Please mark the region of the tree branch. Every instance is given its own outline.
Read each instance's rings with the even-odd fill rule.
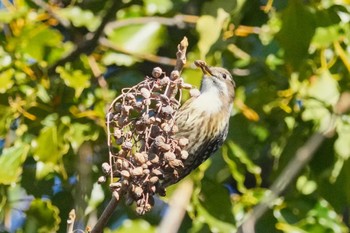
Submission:
[[[296,154],[279,176],[271,186],[270,189],[271,193],[263,198],[262,200],[253,210],[239,227],[237,233],[255,233],[255,225],[258,220],[266,213],[273,203],[279,196],[290,184],[296,177],[299,173],[309,162],[312,158],[314,154],[321,145],[326,138],[329,138],[334,136],[335,129],[336,125],[335,123],[338,116],[345,113],[349,111],[350,107],[350,92],[345,92],[340,95],[340,97],[338,101],[334,108],[334,113],[335,113],[330,121],[328,129],[322,132],[317,132],[312,135],[302,147],[297,150]]]
[[[99,26],[93,34],[90,38],[86,38],[86,40],[76,46],[77,47],[66,56],[59,60],[54,64],[48,68],[48,72],[49,74],[53,74],[58,66],[62,66],[66,63],[74,60],[82,54],[84,53],[89,54],[95,49],[98,44],[99,39],[103,33],[105,27],[116,11],[119,5],[119,1],[111,0],[106,3],[105,8],[105,14],[103,17]]]
[[[98,220],[96,224],[91,231],[91,233],[102,233],[105,226],[107,225],[108,221],[113,213],[119,202],[119,193],[118,195],[118,200],[113,194],[113,196],[107,206]]]
[[[159,233],[174,233],[178,232],[186,212],[186,209],[191,198],[193,190],[193,183],[189,180],[184,180],[175,191],[172,196],[169,202],[169,207],[166,213],[161,222],[157,231]]]

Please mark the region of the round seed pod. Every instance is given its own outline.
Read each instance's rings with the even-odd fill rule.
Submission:
[[[161,149],[163,151],[169,151],[171,149],[171,145],[166,143],[161,143],[163,144],[159,145],[159,149]]]
[[[143,189],[141,187],[137,186],[136,186],[133,192],[134,192],[135,196],[137,197],[141,197],[142,193],[143,193]]]
[[[113,189],[118,189],[122,187],[122,184],[120,182],[116,182],[114,183],[110,183],[109,187]]]
[[[143,154],[138,152],[136,152],[134,156],[136,161],[141,164],[143,164],[147,161],[146,160]]]
[[[122,163],[122,168],[124,169],[128,169],[129,167],[129,162],[127,160],[123,160]]]
[[[159,78],[162,74],[163,72],[161,68],[160,67],[157,67],[153,68],[152,72],[152,76],[155,78]]]
[[[147,169],[143,169],[143,175],[147,175],[150,174],[150,170],[146,168]]]
[[[125,178],[129,178],[130,176],[130,175],[129,171],[125,170],[123,170],[119,173]]]
[[[178,126],[174,125],[173,126],[171,130],[171,133],[175,134],[175,132],[176,134],[179,130]]]
[[[159,83],[161,86],[165,86],[170,82],[170,78],[166,76],[164,77],[161,79],[160,79]]]
[[[141,95],[146,99],[150,98],[151,94],[149,90],[145,88],[141,88],[140,91]]]
[[[171,130],[171,126],[167,123],[163,123],[162,122],[161,127],[165,132],[170,132]]]
[[[162,113],[169,115],[173,114],[174,110],[170,105],[168,105],[166,106],[161,108]]]
[[[164,153],[164,159],[168,161],[172,161],[176,159],[176,157],[174,153],[169,151],[169,152]]]
[[[164,174],[158,169],[153,169],[152,172],[153,175],[157,176],[161,176]]]
[[[102,171],[103,173],[108,175],[111,171],[111,167],[109,163],[105,162],[102,164]]]
[[[131,175],[134,176],[139,176],[143,174],[143,170],[142,167],[137,167],[131,170]]]
[[[135,100],[135,95],[132,93],[127,93],[126,95],[126,99],[129,100]]]
[[[171,161],[169,161],[169,165],[173,168],[179,167],[183,167],[183,164],[181,160],[175,159]]]
[[[122,132],[119,128],[115,128],[113,134],[113,136],[117,139],[121,138],[122,136]]]
[[[177,70],[173,70],[170,75],[170,76],[172,80],[176,80],[179,79],[180,75],[179,71]]]
[[[100,184],[105,183],[107,179],[106,178],[105,176],[100,176],[98,179],[98,184]]]
[[[151,158],[150,156],[150,162],[154,164],[157,164],[159,161],[159,156],[155,154],[152,154]]]
[[[156,176],[151,176],[153,177],[149,178],[149,181],[154,184],[158,182],[159,180],[160,179]]]
[[[178,142],[179,144],[179,146],[183,147],[187,145],[188,145],[189,141],[187,138],[180,138]]]
[[[187,151],[183,150],[181,152],[181,159],[186,160],[188,157],[189,153]]]

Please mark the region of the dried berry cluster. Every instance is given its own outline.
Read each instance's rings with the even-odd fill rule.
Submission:
[[[165,195],[165,190],[161,182],[165,180],[177,179],[179,170],[183,165],[183,161],[187,159],[188,153],[184,150],[189,140],[185,138],[175,139],[174,136],[178,130],[175,124],[175,113],[180,108],[181,93],[181,89],[191,89],[191,85],[185,83],[177,70],[172,71],[169,78],[159,67],[153,68],[152,77],[146,77],[145,80],[130,88],[122,89],[122,94],[113,101],[107,115],[108,135],[108,142],[110,154],[110,163],[103,163],[103,171],[107,175],[99,178],[100,182],[104,182],[109,175],[111,179],[110,187],[115,197],[119,200],[123,195],[128,203],[136,202],[136,210],[138,214],[143,214],[151,209],[154,203],[153,195],[157,194],[161,195]],[[193,89],[189,93],[194,94],[198,93],[198,90]]]

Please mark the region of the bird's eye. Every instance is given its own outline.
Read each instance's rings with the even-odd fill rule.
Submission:
[[[222,74],[222,76],[225,80],[227,78],[226,74]]]

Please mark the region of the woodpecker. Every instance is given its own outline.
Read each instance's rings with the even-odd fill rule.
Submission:
[[[175,116],[175,123],[179,129],[174,138],[179,138],[186,137],[189,141],[185,149],[189,154],[188,158],[183,162],[184,166],[178,171],[179,175],[176,179],[165,180],[162,186],[166,187],[178,182],[209,158],[213,153],[217,151],[224,142],[227,136],[229,125],[229,119],[231,115],[235,93],[235,83],[229,71],[220,67],[210,67],[203,61],[196,61],[195,65],[201,69],[203,73],[200,90],[200,94],[189,99],[183,104]]]

